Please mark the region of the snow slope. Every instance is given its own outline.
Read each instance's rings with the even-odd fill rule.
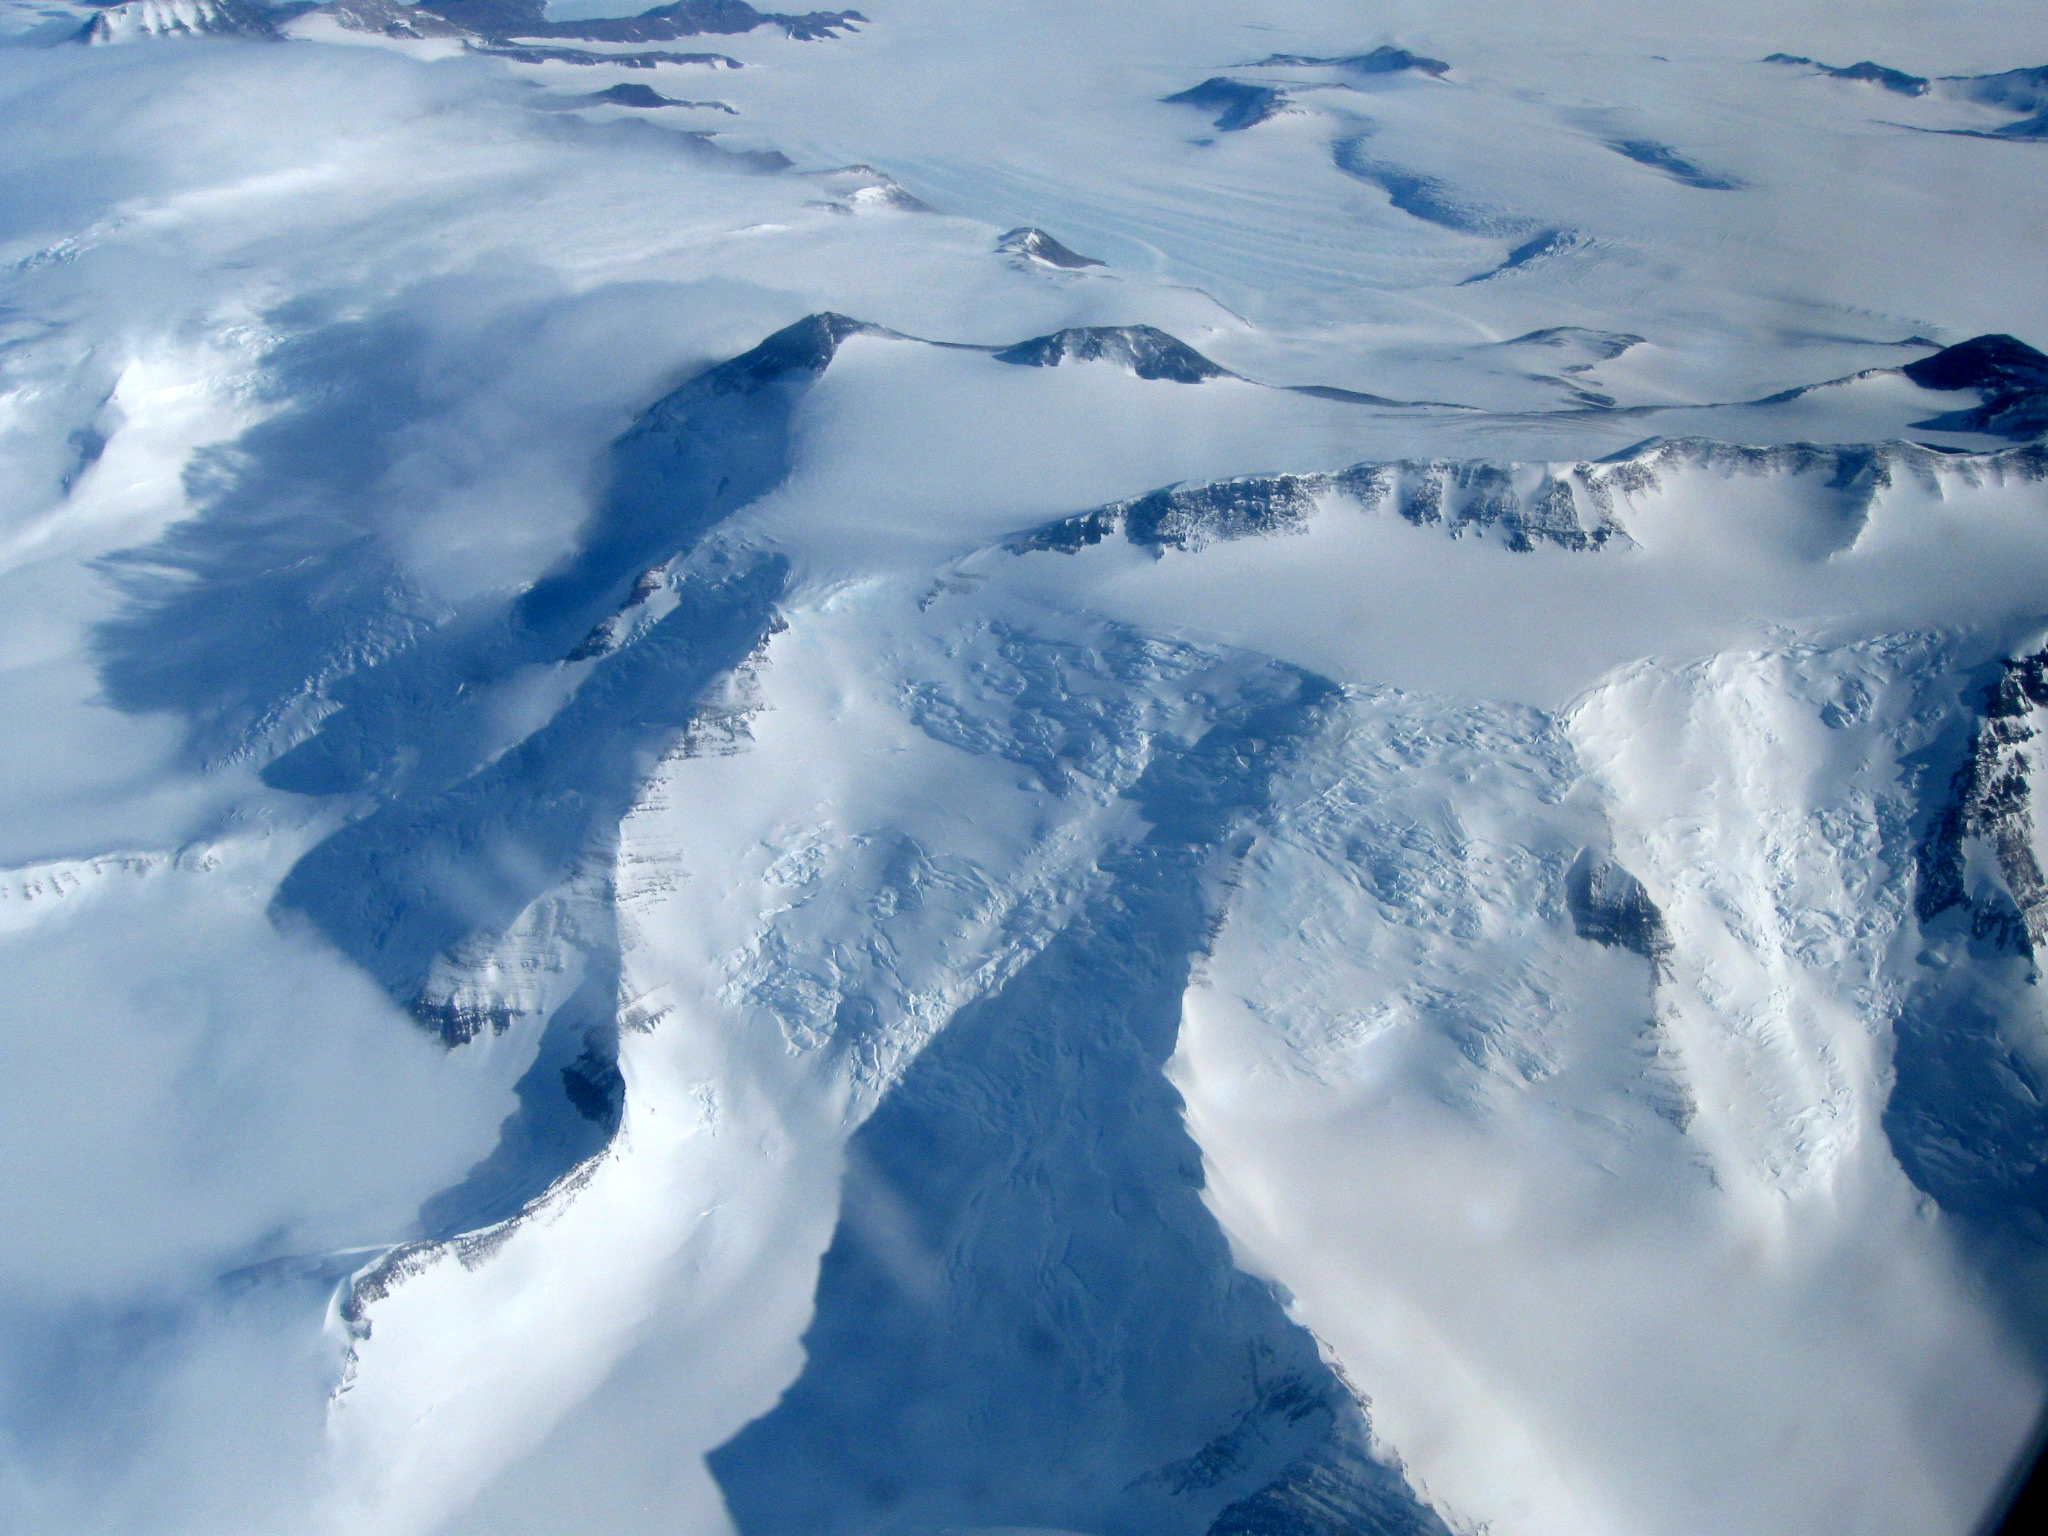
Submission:
[[[2032,7],[1415,4],[937,4],[785,16],[738,5],[228,5],[0,7],[0,942],[8,954],[0,1101],[0,1510],[8,1527],[67,1536],[937,1535],[1720,1536],[1975,1530],[2048,1402],[2041,945],[2048,935],[2048,835],[2032,811],[2048,719],[2048,317],[2032,271],[2048,208],[2020,116],[2048,34]]]

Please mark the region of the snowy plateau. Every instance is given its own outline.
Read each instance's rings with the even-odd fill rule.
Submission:
[[[1969,1536],[1991,1528],[2048,1392],[2048,219],[2048,10],[2029,0],[876,0],[828,11],[615,0],[0,0],[0,1530],[11,1536]]]

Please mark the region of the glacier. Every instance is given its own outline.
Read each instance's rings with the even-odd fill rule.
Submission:
[[[858,11],[607,0],[0,0],[0,1042],[0,1529],[54,1536],[1891,1536],[1989,1536],[2048,1424],[2048,811],[2048,294],[2038,284],[2048,20],[2019,1],[1529,7],[1509,0],[868,2]]]

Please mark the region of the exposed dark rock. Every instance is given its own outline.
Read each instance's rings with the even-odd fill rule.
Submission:
[[[670,107],[684,107],[717,110],[732,114],[736,109],[722,102],[692,101],[668,97],[643,84],[625,81],[581,97],[582,102],[643,109]]]
[[[624,1085],[618,1068],[616,1035],[593,1031],[586,1039],[584,1050],[559,1073],[565,1095],[578,1113],[591,1123],[609,1128],[616,1126],[623,1105]]]
[[[1924,387],[1940,390],[1974,389],[1988,393],[2048,385],[2048,356],[2009,335],[1988,333],[1946,348],[1931,356],[1903,366],[1902,373]]]
[[[1222,77],[1213,77],[1195,86],[1161,99],[1166,103],[1183,104],[1216,114],[1212,125],[1221,131],[1238,131],[1268,120],[1283,109],[1287,100],[1285,93],[1276,88],[1237,81]]]
[[[2024,440],[2048,432],[2048,356],[2009,335],[1987,333],[1903,366],[1901,373],[1924,388],[1948,391],[1970,390],[1978,394],[1982,403],[1974,409],[1950,413],[1914,425],[1927,429],[1978,432]]]
[[[686,36],[742,34],[764,26],[778,26],[792,37],[806,40],[833,37],[867,19],[856,11],[816,12],[799,15],[760,12],[743,0],[678,0],[631,17],[597,18],[571,22],[549,22],[545,15],[545,0],[429,0],[421,7],[486,38],[555,38],[600,41],[663,41]]]
[[[1058,366],[1069,362],[1112,361],[1143,379],[1193,383],[1234,375],[1167,333],[1147,325],[1124,327],[1093,327],[1071,328],[1025,341],[994,353],[996,361],[1023,366]]]
[[[734,69],[743,67],[740,61],[722,54],[655,51],[628,53],[597,52],[573,48],[544,46],[517,46],[506,44],[473,44],[471,51],[523,62],[556,62],[585,66],[596,65],[637,69],[650,69],[662,65],[692,65]]]
[[[1868,61],[1838,68],[1804,56],[1777,53],[1767,56],[1764,62],[1806,66],[1828,77],[1874,83],[1893,93],[1915,97],[1933,94],[2021,113],[2048,115],[2048,65],[1974,75],[1923,77]],[[2044,131],[2016,125],[1981,136],[2035,137]]]
[[[411,1000],[407,1009],[420,1025],[450,1047],[462,1045],[482,1035],[502,1033],[516,1016],[515,1011],[495,1002],[477,1002],[466,999],[430,999],[422,997]]]
[[[1351,1445],[1334,1443],[1298,1460],[1267,1488],[1227,1506],[1210,1527],[1207,1536],[1409,1536],[1419,1530],[1439,1530],[1433,1513],[1419,1523],[1413,1499],[1399,1478]]]
[[[1661,967],[1669,956],[1670,942],[1662,914],[1639,881],[1624,868],[1589,848],[1582,852],[1567,873],[1566,903],[1578,936],[1594,942],[1631,951]]]
[[[1404,49],[1383,45],[1363,54],[1333,57],[1324,57],[1293,54],[1273,54],[1249,67],[1332,67],[1363,75],[1382,74],[1411,70],[1439,78],[1446,74],[1450,66],[1447,62],[1416,54]]]
[[[1962,476],[1974,484],[2048,480],[2048,450],[2035,445],[1987,454],[1954,454],[1906,443],[1836,446],[1801,444],[1751,447],[1698,439],[1651,440],[1603,462],[1522,465],[1484,461],[1411,460],[1362,463],[1334,473],[1257,476],[1164,488],[1055,521],[1013,540],[1011,550],[1073,552],[1118,534],[1143,548],[1195,550],[1210,542],[1295,530],[1312,514],[1319,497],[1332,496],[1370,512],[1385,509],[1418,526],[1439,527],[1455,537],[1488,532],[1519,552],[1543,545],[1588,552],[1631,541],[1615,514],[1617,498],[1653,491],[1672,473],[1703,469],[1725,474],[1812,476],[1837,497],[1841,546],[1854,543],[1875,497],[1904,474],[1936,487],[1940,473]]]
[[[2048,880],[2034,852],[2034,816],[2028,767],[2029,745],[2039,735],[2029,716],[2048,705],[2048,651],[2007,661],[1983,702],[1967,760],[1954,781],[1949,803],[1933,823],[1921,852],[1917,908],[1923,923],[1954,907],[1969,907],[1983,895],[1973,895],[1966,877],[1967,840],[1980,839],[1994,857],[1998,878],[2021,922],[2020,942],[2033,955],[2048,941]]]
[[[705,371],[682,390],[657,405],[634,431],[641,431],[658,414],[671,415],[678,397],[685,393],[711,395],[751,394],[769,386],[808,380],[827,368],[841,343],[854,334],[879,331],[878,327],[829,311],[810,315],[776,332],[748,351]]]
[[[1878,84],[1885,89],[1902,95],[1919,96],[1926,95],[1930,87],[1929,79],[1866,61],[1843,67],[1829,66],[1809,57],[1778,53],[1767,55],[1763,62],[1810,67],[1820,74],[1834,78]]]
[[[1043,231],[1033,227],[1021,227],[1008,231],[999,238],[996,248],[1000,253],[1020,256],[1057,268],[1075,270],[1106,265],[1101,261],[1078,254]]]
[[[1922,963],[1895,1021],[1894,1084],[1882,1123],[1903,1171],[1972,1237],[1998,1245],[2015,1237],[2031,1245],[2048,1239],[2048,1080],[2025,1036],[2037,1028],[2038,957],[2048,930],[2048,887],[2033,851],[2033,789],[2029,772],[2037,711],[2048,705],[2048,652],[2007,660],[1987,690],[1944,798],[1937,799],[1918,850],[1916,909],[1923,944]],[[2043,1323],[2038,1282],[1993,1260],[1989,1273],[2018,1316],[2038,1327]]]

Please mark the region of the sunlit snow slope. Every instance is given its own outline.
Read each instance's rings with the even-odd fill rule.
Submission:
[[[862,11],[395,0],[3,0],[0,88],[0,1530],[92,1536],[1974,1536],[2048,1402],[2048,824],[2037,810],[2048,761],[2048,18],[2019,1],[1541,5],[1520,0],[875,0]]]

